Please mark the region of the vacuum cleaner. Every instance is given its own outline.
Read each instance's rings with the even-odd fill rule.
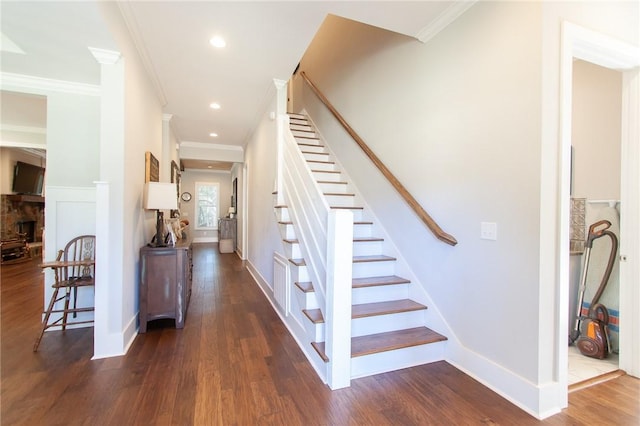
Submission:
[[[608,312],[606,307],[598,302],[608,283],[614,265],[618,247],[618,240],[616,235],[608,229],[612,226],[608,220],[602,220],[594,223],[590,226],[586,243],[584,265],[580,281],[578,301],[576,311],[574,327],[569,336],[569,345],[575,343],[583,355],[601,359],[605,358],[611,351],[608,330]],[[587,317],[582,316],[582,309],[590,258],[590,254],[594,241],[605,236],[611,238],[611,249],[608,263],[598,288],[591,302]]]

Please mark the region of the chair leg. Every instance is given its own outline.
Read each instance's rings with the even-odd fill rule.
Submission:
[[[65,331],[66,329],[68,312],[69,310],[70,299],[70,295],[71,293],[69,288],[67,288],[66,291],[65,299],[64,304],[63,319],[61,324],[62,326],[62,330]]]
[[[73,318],[76,318],[77,316],[77,312],[75,311],[77,307],[77,301],[78,287],[74,287],[73,290],[74,294],[74,298],[73,309],[74,309],[73,314]]]
[[[45,313],[45,316],[42,322],[42,326],[39,334],[34,344],[33,350],[35,353],[38,349],[40,342],[47,327],[50,316],[57,298],[58,293],[60,288],[55,288],[49,304],[47,309]]]

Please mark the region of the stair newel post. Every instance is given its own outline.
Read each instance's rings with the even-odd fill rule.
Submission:
[[[350,386],[351,370],[351,320],[352,286],[353,232],[353,212],[337,210],[328,212],[327,249],[326,313],[326,327],[325,334],[326,353],[329,359],[327,376],[330,389],[338,389]]]
[[[283,182],[284,154],[284,131],[289,128],[289,118],[287,115],[286,107],[287,103],[287,81],[284,80],[274,79],[274,84],[276,88],[276,111],[270,114],[274,114],[276,115],[271,117],[276,119],[277,162],[277,172],[275,188],[276,194],[276,204],[280,205],[284,204]]]

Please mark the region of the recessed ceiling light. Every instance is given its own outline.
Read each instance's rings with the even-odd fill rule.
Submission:
[[[210,39],[210,44],[215,47],[218,48],[222,48],[226,46],[226,41],[220,36],[215,36]]]
[[[218,137],[218,134],[213,132],[208,135],[211,137]]]
[[[220,104],[213,102],[215,103],[211,103],[210,106],[213,109],[219,109],[221,108]]]
[[[208,165],[207,167],[208,169],[212,169],[212,165]]]

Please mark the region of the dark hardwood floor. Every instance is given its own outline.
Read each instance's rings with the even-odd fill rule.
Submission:
[[[1,425],[8,425],[296,425],[606,425],[640,425],[640,380],[626,376],[569,394],[570,408],[541,423],[444,361],[352,381],[351,388],[332,391],[321,382],[239,259],[233,254],[219,254],[213,245],[195,245],[193,294],[183,330],[172,329],[173,321],[151,322],[148,333],[139,335],[126,356],[92,361],[92,328],[47,332],[37,353],[32,352],[43,303],[38,259],[26,264],[1,266]]]

